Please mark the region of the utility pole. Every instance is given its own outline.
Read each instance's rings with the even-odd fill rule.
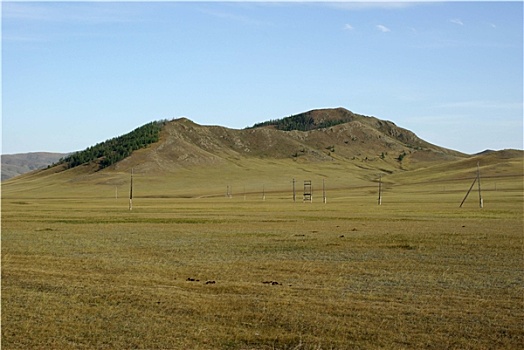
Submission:
[[[296,202],[296,195],[295,182],[295,178],[293,178],[293,202]]]
[[[479,203],[479,207],[482,208],[483,208],[483,201],[481,193],[480,174],[479,166],[479,162],[477,162],[477,173],[475,178],[469,189],[466,194],[459,207],[462,207],[473,187],[476,181],[477,182],[478,182]]]
[[[133,190],[133,169],[132,167],[131,174],[130,190],[129,203],[129,209],[130,211],[132,210],[132,206]]]
[[[379,177],[379,182],[378,199],[378,205],[381,205],[382,199],[382,189],[381,178],[381,174]]]
[[[323,179],[323,203],[326,204],[327,202],[326,192],[325,185],[325,179]]]
[[[481,186],[480,175],[479,162],[477,162],[477,180],[478,184],[479,202],[479,207],[482,208],[483,208],[483,201],[481,193]]]

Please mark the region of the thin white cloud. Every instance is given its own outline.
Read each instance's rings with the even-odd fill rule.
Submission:
[[[42,6],[39,6],[35,4],[17,3],[10,2],[12,3],[6,3],[2,5],[2,15],[3,19],[28,20],[48,20],[51,16],[51,11]]]
[[[54,3],[38,2],[29,3],[21,2],[11,2],[2,4],[2,17],[6,19],[20,21],[71,23],[77,23],[79,22],[93,24],[139,22],[144,20],[143,9],[139,8],[139,3],[133,4],[137,6],[124,5],[123,3],[108,3],[58,2]]]
[[[345,24],[344,27],[345,30],[349,30],[350,31],[354,30],[354,27],[353,26],[349,24]]]
[[[381,25],[376,25],[376,28],[380,31],[384,33],[391,32],[391,30],[387,27],[383,25],[379,24]]]
[[[8,29],[4,28],[2,35],[5,42],[14,43],[36,43],[49,42],[73,36],[78,37],[86,35],[91,36],[93,32],[75,32],[74,34],[66,30],[60,32],[40,31],[25,31],[26,23],[46,23],[75,24],[81,23],[90,25],[92,27],[103,24],[126,23],[131,23],[143,21],[143,16],[140,10],[137,6],[123,6],[117,3],[102,4],[96,3],[42,3],[34,2],[30,3],[20,2],[11,2],[2,4],[2,20],[9,24]]]
[[[464,24],[461,19],[456,18],[454,19],[450,19],[450,22],[458,25],[464,26]]]

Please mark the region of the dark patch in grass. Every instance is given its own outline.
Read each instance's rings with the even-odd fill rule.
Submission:
[[[398,244],[396,245],[392,245],[387,247],[394,249],[412,250],[418,249],[416,248],[418,247],[408,244]]]
[[[209,219],[200,218],[196,219],[184,218],[106,218],[102,219],[96,218],[86,218],[88,219],[79,218],[77,219],[64,219],[46,220],[42,220],[43,222],[67,224],[76,224],[80,225],[91,224],[126,224],[130,223],[164,224],[216,224],[231,223],[233,220]]]

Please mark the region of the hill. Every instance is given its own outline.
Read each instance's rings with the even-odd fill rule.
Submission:
[[[404,170],[414,169],[434,161],[464,159],[467,155],[431,144],[422,140],[410,131],[397,126],[392,122],[354,114],[342,108],[317,110],[306,112],[312,119],[315,127],[310,130],[280,130],[272,124],[264,124],[241,130],[236,130],[218,126],[202,126],[184,118],[168,122],[162,131],[159,144],[154,145],[146,152],[138,152],[117,165],[116,169],[122,170],[134,167],[148,171],[172,172],[179,169],[197,166],[239,164],[255,160],[292,161],[291,166],[306,165],[315,168],[322,163],[388,173]],[[330,127],[322,126],[329,120],[345,120]]]
[[[375,181],[380,175],[388,177],[392,183],[403,183],[405,178],[415,182],[437,177],[442,178],[460,176],[475,168],[476,161],[469,155],[428,143],[409,130],[399,127],[392,122],[353,113],[343,108],[313,110],[285,118],[257,124],[252,127],[240,130],[217,126],[201,126],[185,118],[148,124],[146,129],[154,126],[156,134],[136,132],[145,127],[138,128],[131,133],[102,143],[70,157],[51,168],[30,173],[17,179],[16,183],[7,183],[4,189],[5,194],[26,183],[36,184],[45,181],[48,189],[51,182],[64,193],[63,183],[104,186],[113,189],[128,182],[131,168],[143,184],[143,196],[171,196],[192,197],[222,194],[226,185],[241,187],[246,191],[257,191],[263,185],[276,191],[287,187],[291,179],[328,178],[331,187],[365,186]],[[513,173],[521,173],[517,165],[522,162],[522,151],[514,151],[509,158],[490,160],[489,164],[506,163]],[[119,150],[124,150],[125,158],[109,163],[107,158]],[[488,152],[479,159],[496,159],[499,152]],[[134,135],[146,135],[147,142],[138,142]]]
[[[390,171],[415,167],[423,163],[443,159],[449,160],[467,157],[465,154],[433,145],[420,139],[411,131],[398,127],[392,122],[354,114],[342,108],[312,111],[282,119],[282,123],[303,118],[304,114],[310,118],[309,129],[304,131],[301,125],[289,130],[281,130],[277,127],[281,122],[262,124],[242,130],[238,130],[215,126],[201,126],[185,118],[174,120],[166,124],[161,134],[161,142],[150,149],[147,160],[137,154],[124,162],[127,166],[148,167],[152,166],[165,171],[187,166],[236,162],[249,159],[267,159],[292,160],[297,163],[339,162],[364,163],[364,167],[375,168],[384,168]]]
[[[61,158],[67,156],[67,154],[60,153],[40,152],[36,152],[30,153],[9,154],[1,156],[1,180],[3,181],[28,172],[44,168],[56,162]]]

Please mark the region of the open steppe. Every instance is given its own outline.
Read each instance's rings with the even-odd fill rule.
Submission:
[[[69,182],[53,180],[61,174],[28,178],[6,183],[2,189],[2,349],[442,349],[519,349],[524,342],[523,275],[523,192],[522,159],[516,161],[499,167],[484,161],[482,184],[484,208],[479,209],[476,185],[462,209],[458,207],[475,176],[475,159],[467,172],[457,166],[437,173],[423,170],[384,176],[382,206],[377,205],[377,181],[373,176],[348,176],[327,164],[317,171],[288,172],[291,168],[267,162],[256,170],[227,172],[210,168],[206,174],[180,172],[169,177],[135,173],[133,211],[128,210],[129,172],[73,176]],[[312,204],[302,202],[302,180],[313,180],[314,195]],[[292,200],[292,176],[296,177],[297,201]],[[327,203],[322,203],[322,178],[326,183]],[[226,198],[226,186],[230,186],[232,198]]]

